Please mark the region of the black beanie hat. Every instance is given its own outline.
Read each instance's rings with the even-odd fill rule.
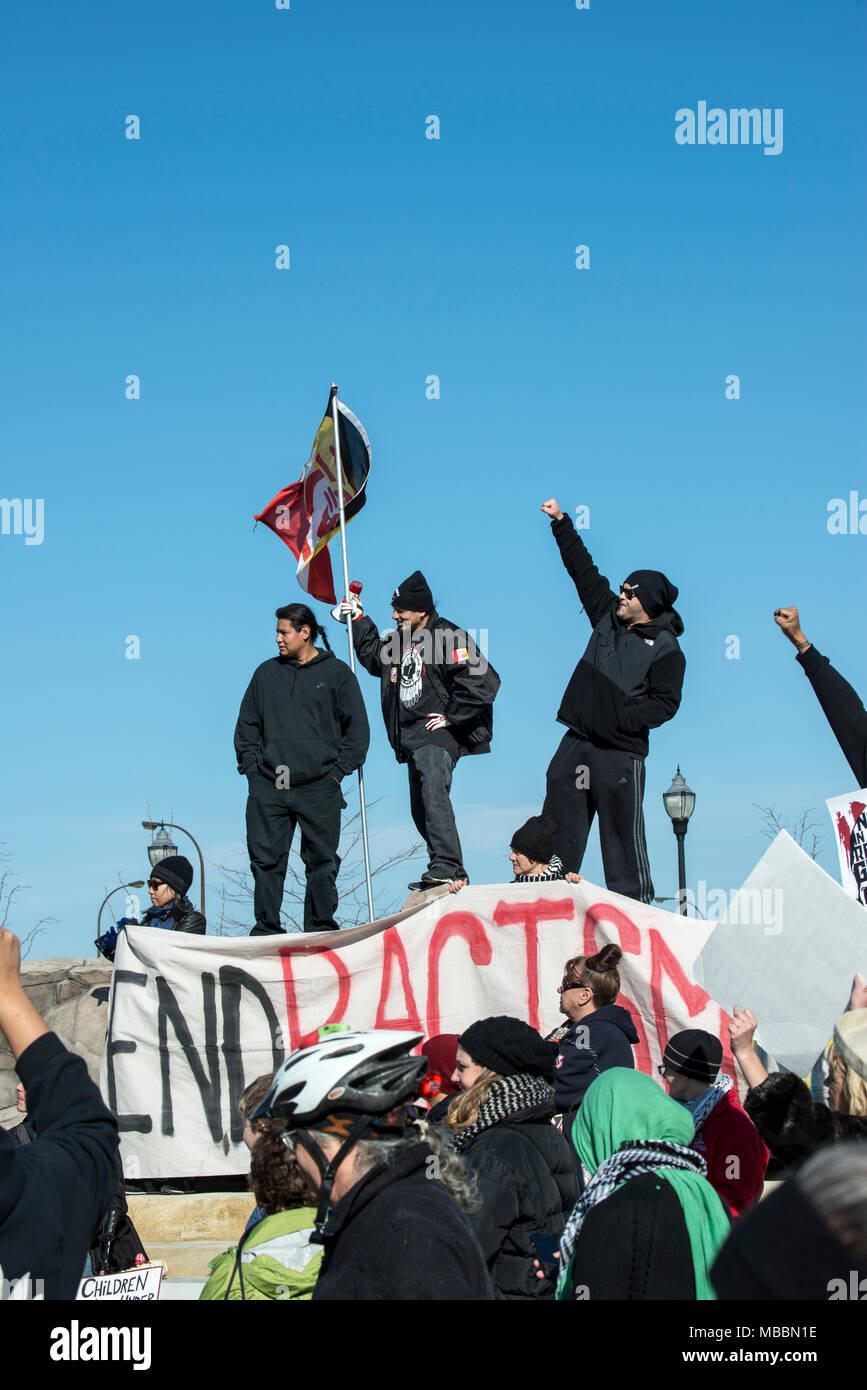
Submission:
[[[537,1074],[551,1083],[553,1079],[558,1046],[544,1040],[536,1030],[522,1020],[507,1016],[495,1016],[474,1022],[460,1037],[459,1046],[470,1055],[475,1063],[505,1076],[521,1073]]]
[[[679,592],[677,586],[673,585],[663,573],[655,570],[638,570],[630,573],[625,582],[636,590],[636,596],[650,619],[655,618],[665,611],[672,609]]]
[[[511,841],[511,850],[524,855],[533,862],[549,864],[554,852],[554,839],[557,827],[551,817],[544,815],[531,817],[514,834]]]
[[[160,861],[151,871],[150,878],[162,881],[184,897],[188,892],[193,881],[193,868],[189,860],[183,856],[170,856]]]
[[[722,1044],[719,1039],[705,1030],[692,1029],[679,1032],[668,1040],[663,1056],[663,1066],[683,1075],[710,1085],[715,1081],[721,1066],[723,1054]]]
[[[421,571],[417,570],[399,585],[392,596],[391,602],[393,607],[402,610],[429,613],[434,610],[433,596],[425,578]]]

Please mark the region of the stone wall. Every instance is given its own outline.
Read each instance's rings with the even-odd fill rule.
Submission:
[[[107,1026],[109,988],[112,974],[111,962],[92,959],[54,958],[21,963],[21,981],[26,993],[47,1024],[68,1048],[84,1058],[93,1079],[97,1082]],[[20,1118],[15,1107],[15,1087],[17,1080],[12,1056],[5,1039],[0,1032],[0,1126],[7,1127],[16,1124]]]

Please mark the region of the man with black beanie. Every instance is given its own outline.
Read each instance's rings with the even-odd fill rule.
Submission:
[[[365,616],[357,597],[340,604],[340,621],[353,621],[352,640],[360,662],[373,675],[380,677],[382,710],[388,736],[398,761],[408,765],[411,816],[428,849],[428,866],[416,887],[425,888],[467,879],[450,794],[453,771],[461,755],[489,753],[492,734],[492,705],[500,680],[466,632],[438,615],[431,590],[423,574],[417,569],[392,594],[393,618],[399,629],[381,638],[374,622]]]
[[[680,705],[685,661],[677,640],[684,626],[673,606],[679,591],[659,570],[634,570],[622,584],[618,596],[598,570],[570,519],[552,498],[540,508],[549,516],[563,562],[593,627],[592,637],[568,684],[556,718],[568,728],[549,766],[544,810],[557,823],[556,850],[568,872],[579,871],[594,817],[598,814],[605,881],[610,890],[646,903],[654,896],[647,852],[642,805],[649,731],[672,718]]]

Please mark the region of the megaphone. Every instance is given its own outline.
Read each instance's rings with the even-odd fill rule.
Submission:
[[[362,581],[352,580],[349,585],[350,594],[357,599],[363,588]],[[347,621],[341,613],[339,604],[335,607],[331,609],[332,618],[339,622]]]

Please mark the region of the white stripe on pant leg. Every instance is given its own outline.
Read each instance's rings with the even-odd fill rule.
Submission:
[[[642,800],[640,781],[640,771],[638,759],[634,761],[635,811],[634,832],[636,851],[636,857],[639,869],[639,875],[643,885],[643,897],[646,899],[650,897],[651,880],[650,875],[649,862],[641,830]]]
[[[643,766],[636,759],[636,806],[637,810],[636,827],[636,832],[640,845],[640,852],[643,865],[645,881],[645,897],[650,898],[652,894],[652,882],[645,840],[642,830],[642,807],[643,801],[640,783],[640,774]]]

